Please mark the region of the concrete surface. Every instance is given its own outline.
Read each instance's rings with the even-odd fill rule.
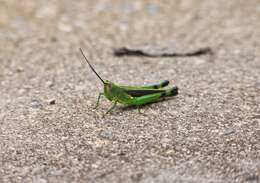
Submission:
[[[200,0],[125,1],[116,0],[82,1],[57,0],[49,1],[42,0],[34,1],[0,0],[0,7],[0,182],[33,182],[37,183],[56,182],[137,182],[146,183],[157,182],[161,183],[178,182],[260,182],[260,21],[260,2],[256,0],[220,0],[216,1]],[[137,110],[119,107],[110,115],[103,119],[102,115],[111,105],[106,99],[102,99],[100,108],[93,110],[97,95],[102,89],[102,85],[82,60],[78,47],[82,47],[96,69],[105,78],[118,83],[137,85],[155,83],[167,79],[181,88],[179,96],[163,102],[145,106],[142,110],[146,115],[138,114]],[[121,46],[146,45],[168,47],[183,50],[209,46],[214,50],[214,55],[188,58],[147,58],[129,57],[117,58],[112,55],[113,48]]]

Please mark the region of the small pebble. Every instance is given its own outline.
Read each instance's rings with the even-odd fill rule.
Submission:
[[[246,181],[251,182],[259,182],[260,178],[260,177],[256,175],[253,175],[248,177],[247,176]]]
[[[31,107],[34,108],[41,108],[43,106],[39,100],[33,99],[31,103]]]
[[[112,140],[113,138],[113,133],[110,131],[101,131],[99,135],[99,137],[103,138],[104,139]]]
[[[52,105],[56,104],[56,100],[54,99],[52,100],[51,101],[50,99],[49,104]]]
[[[40,178],[35,180],[34,179],[33,183],[47,183],[47,180],[45,179]]]
[[[21,67],[17,67],[19,68],[16,68],[16,71],[19,73],[23,72],[25,70]]]

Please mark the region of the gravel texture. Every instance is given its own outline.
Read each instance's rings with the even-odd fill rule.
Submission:
[[[253,183],[260,182],[260,23],[260,0],[211,0],[162,0],[158,1],[124,0],[75,1],[63,0],[58,1],[32,0],[21,1],[13,0],[0,0],[0,7],[0,182],[32,182],[36,183],[59,182],[130,182],[150,183],[193,182],[199,183],[232,182],[246,182]],[[103,77],[117,83],[136,85],[157,83],[166,79],[180,88],[178,96],[162,102],[142,107],[142,115],[136,109],[117,107],[112,114],[101,117],[111,104],[103,98],[98,109],[93,109],[98,92],[102,90],[102,85],[83,61],[78,48],[82,47],[96,69]],[[118,57],[113,56],[113,48],[128,46],[133,47],[147,45],[154,47],[166,47],[183,51],[210,46],[215,54],[196,57],[170,58]]]

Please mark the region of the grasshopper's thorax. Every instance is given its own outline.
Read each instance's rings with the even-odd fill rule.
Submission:
[[[112,100],[116,101],[115,100],[119,102],[123,99],[125,94],[124,93],[122,90],[122,88],[121,88],[115,84],[111,82],[106,80],[104,86],[104,94],[106,97],[107,98],[112,101]]]
[[[117,90],[119,89],[116,85],[111,82],[106,80],[104,86],[104,93],[107,98],[112,101],[113,100],[116,98],[119,91]]]

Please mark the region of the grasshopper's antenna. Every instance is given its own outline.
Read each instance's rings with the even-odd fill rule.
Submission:
[[[80,47],[80,51],[83,56],[84,57],[86,62],[87,62],[91,69],[98,77],[103,83],[104,84],[105,84],[104,80],[98,75],[100,74],[97,74],[97,73],[88,60],[84,54],[81,48]]]

